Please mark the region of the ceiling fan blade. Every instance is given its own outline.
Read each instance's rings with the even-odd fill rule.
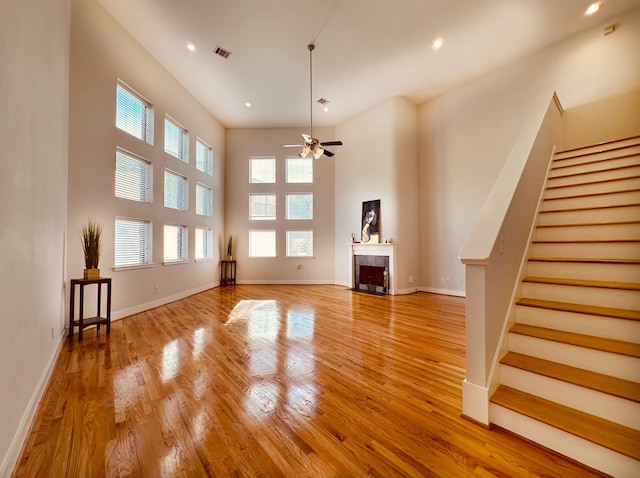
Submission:
[[[290,148],[294,148],[292,147],[299,148],[300,148],[304,145],[298,144],[283,144],[285,145],[281,145],[281,147]]]
[[[343,145],[342,141],[338,141],[331,141],[319,143],[323,146],[339,146]]]
[[[334,152],[333,154],[332,152],[325,149],[324,151],[324,155],[328,156],[326,157],[330,157],[334,156]]]

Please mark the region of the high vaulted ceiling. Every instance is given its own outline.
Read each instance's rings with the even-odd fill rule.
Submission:
[[[418,104],[453,87],[560,40],[596,26],[606,26],[611,19],[640,6],[640,0],[603,0],[600,11],[592,16],[584,15],[591,0],[98,0],[108,12],[226,127],[285,127],[307,125],[310,119],[309,64],[308,44],[313,42],[313,125],[333,126],[389,97],[404,96]],[[219,46],[232,53],[226,59],[212,52]],[[444,39],[444,46],[436,52],[431,45],[438,36]],[[330,100],[328,113],[315,101],[320,98]],[[191,53],[186,46],[191,41],[197,50]]]

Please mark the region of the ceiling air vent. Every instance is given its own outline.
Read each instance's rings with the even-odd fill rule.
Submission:
[[[230,56],[231,52],[219,46],[217,46],[213,52],[218,55],[226,59],[227,58]]]
[[[325,105],[329,103],[330,101],[324,98],[321,98],[316,101],[322,105]]]

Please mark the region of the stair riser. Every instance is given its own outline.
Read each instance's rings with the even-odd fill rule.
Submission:
[[[513,333],[509,333],[509,350],[531,356],[579,368],[636,382],[640,382],[640,359],[633,357],[596,350]]]
[[[633,242],[621,243],[554,243],[534,243],[532,247],[532,253],[533,257],[562,257],[570,259],[597,259],[601,258],[625,260],[640,260],[640,248],[638,244]]]
[[[590,147],[571,152],[560,152],[555,154],[555,163],[566,165],[571,164],[593,161],[598,161],[604,159],[631,154],[639,154],[640,146],[637,138],[620,142],[613,143],[605,147],[597,146]]]
[[[546,199],[543,201],[541,210],[546,211],[573,210],[571,209],[606,207],[624,205],[629,205],[640,204],[640,190],[636,191],[630,191],[618,192],[588,196],[583,196],[564,198]]]
[[[597,306],[616,308],[631,310],[640,310],[640,292],[631,290],[611,289],[551,284],[523,282],[522,287],[522,296],[528,298]]]
[[[547,182],[547,187],[555,187],[581,184],[615,180],[625,178],[640,176],[640,166],[634,166],[630,167],[580,174],[572,176],[566,176],[554,178],[549,178]]]
[[[552,262],[536,261],[530,260],[527,264],[527,275],[537,277],[561,278],[574,279],[593,280],[640,283],[640,264],[627,263],[623,264],[618,263],[560,262]]]
[[[640,430],[640,403],[576,385],[528,371],[506,365],[500,365],[500,380],[502,384],[521,391],[591,414],[633,429]]]
[[[631,458],[545,424],[541,422],[490,402],[489,413],[490,421],[499,426],[547,448],[607,474],[619,478],[637,478],[640,474],[640,462]]]
[[[628,178],[613,181],[609,181],[598,183],[575,185],[549,188],[545,189],[544,196],[545,199],[554,198],[562,198],[569,197],[592,194],[602,194],[614,192],[633,191],[640,189],[640,178]]]
[[[640,215],[640,205],[636,206],[614,207],[595,209],[588,209],[573,211],[558,211],[551,212],[545,211],[540,213],[539,218],[539,225],[564,225],[587,224],[606,222],[625,222],[637,220]]]
[[[559,241],[559,242],[587,240],[605,240],[614,241],[618,240],[633,241],[640,241],[640,222],[634,223],[602,225],[590,225],[556,226],[538,227],[535,232],[534,236],[534,240],[539,241]]]
[[[640,343],[640,321],[569,312],[525,306],[516,306],[516,321],[523,324],[564,331],[636,343]]]
[[[569,164],[554,164],[550,172],[549,178],[557,178],[570,175],[590,173],[601,172],[614,169],[633,166],[640,165],[640,155],[622,155],[612,158],[608,158],[604,160]]]

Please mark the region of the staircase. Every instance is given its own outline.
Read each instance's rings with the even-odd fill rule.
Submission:
[[[500,384],[490,400],[490,419],[493,424],[512,431],[546,447],[613,476],[640,476],[640,141],[639,137],[557,153],[550,170],[522,285],[522,296],[516,303],[516,322],[508,332],[509,349],[499,364]]]

